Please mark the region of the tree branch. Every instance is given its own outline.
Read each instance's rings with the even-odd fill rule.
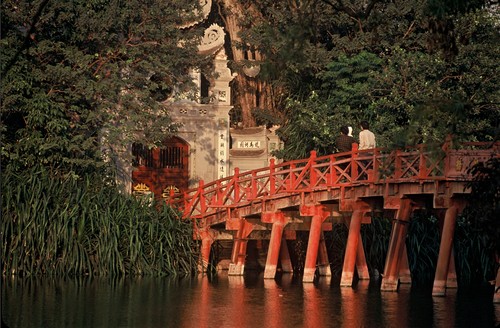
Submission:
[[[35,31],[35,26],[40,18],[42,11],[49,1],[50,0],[43,0],[40,4],[37,11],[34,16],[30,25],[30,27],[25,36],[25,38],[22,46],[9,61],[6,65],[4,69],[1,74],[3,76],[14,66],[17,61],[19,56],[24,50],[29,48],[31,36]]]

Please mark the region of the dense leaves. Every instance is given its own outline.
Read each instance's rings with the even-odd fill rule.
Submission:
[[[150,145],[157,143],[177,128],[169,118],[166,110],[158,101],[170,96],[175,86],[177,93],[187,96],[192,85],[187,72],[190,67],[202,67],[205,59],[197,57],[196,52],[201,32],[195,28],[185,30],[177,27],[186,20],[194,20],[193,16],[179,14],[192,12],[198,1],[131,1],[98,0],[94,1],[2,1],[0,61],[2,74],[1,97],[2,160],[5,165],[13,165],[19,168],[28,167],[36,163],[48,165],[64,165],[66,170],[94,166],[101,161],[100,145],[115,152],[133,140],[140,140]]]
[[[333,140],[344,123],[353,126],[357,137],[359,120],[368,120],[380,146],[442,142],[445,136],[451,133],[461,140],[484,141],[497,139],[500,113],[499,68],[496,64],[499,60],[498,12],[492,7],[483,7],[483,2],[445,1],[350,1],[348,5],[341,1],[313,1],[272,3],[262,0],[259,3],[264,17],[243,35],[244,39],[264,54],[263,72],[259,77],[287,94],[281,105],[283,115],[279,132],[285,142],[285,148],[278,155],[286,159],[308,156],[310,150],[315,149],[321,154],[331,152]]]
[[[475,180],[471,181],[469,185],[471,189],[471,198],[470,205],[466,209],[467,219],[466,223],[472,225],[476,230],[480,230],[484,235],[488,236],[491,243],[491,247],[495,249],[498,255],[500,253],[500,222],[499,218],[500,212],[500,158],[493,158],[484,163],[479,163],[471,168],[470,172],[476,176]]]

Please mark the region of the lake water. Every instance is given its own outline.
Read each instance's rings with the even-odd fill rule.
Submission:
[[[42,278],[18,279],[7,278],[2,280],[2,320],[9,328],[20,327],[93,327],[185,327],[216,328],[235,327],[280,328],[312,327],[495,327],[500,321],[500,304],[492,304],[492,289],[488,287],[467,291],[462,288],[447,290],[446,297],[432,297],[430,289],[401,285],[398,292],[380,292],[380,282],[358,282],[353,288],[340,287],[338,279],[321,278],[312,283],[302,283],[301,278],[290,275],[279,276],[275,279],[263,279],[262,273],[250,272],[241,277],[229,276],[225,272],[210,278],[206,275],[190,278],[165,278],[79,279]]]

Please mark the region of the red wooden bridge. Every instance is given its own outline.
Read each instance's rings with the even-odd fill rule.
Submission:
[[[445,295],[446,287],[457,287],[452,252],[452,244],[456,219],[467,203],[467,194],[471,192],[466,186],[471,177],[467,170],[471,165],[499,155],[500,143],[470,143],[461,145],[459,149],[452,148],[448,142],[438,149],[428,149],[422,145],[402,150],[388,151],[377,149],[358,151],[355,146],[351,152],[318,157],[313,150],[309,158],[278,164],[271,162],[269,167],[243,172],[235,170],[235,175],[205,184],[201,180],[198,188],[189,190],[182,195],[171,195],[169,203],[181,210],[184,218],[193,220],[195,228],[195,238],[201,241],[201,269],[206,270],[212,244],[216,239],[232,239],[233,245],[229,269],[229,275],[243,275],[248,240],[261,239],[269,240],[264,278],[274,278],[279,264],[284,272],[292,272],[292,266],[286,240],[295,239],[297,231],[308,231],[309,235],[303,273],[303,282],[312,282],[317,270],[320,275],[331,275],[327,251],[323,232],[332,229],[333,223],[344,222],[349,228],[341,279],[341,286],[351,286],[356,273],[361,280],[370,278],[360,234],[361,223],[370,223],[373,213],[387,212],[394,217],[382,281],[381,289],[387,291],[397,291],[399,283],[411,282],[405,245],[408,224],[414,210],[431,207],[442,221],[441,241],[432,295]]]

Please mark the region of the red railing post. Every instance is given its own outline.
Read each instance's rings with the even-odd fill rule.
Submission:
[[[296,168],[295,163],[291,163],[289,167],[290,173],[289,184],[288,189],[290,190],[294,187],[295,183],[295,172],[294,174],[295,168]]]
[[[358,175],[358,168],[357,159],[359,155],[358,146],[358,144],[353,142],[352,147],[351,166],[351,181],[355,181],[357,179]]]
[[[315,150],[312,150],[310,153],[309,165],[310,175],[309,174],[310,182],[310,186],[313,187],[316,185],[317,181],[317,175],[315,169],[316,160],[317,154]]]
[[[252,171],[251,176],[252,176],[251,181],[251,194],[246,197],[251,198],[253,198],[252,199],[257,197],[257,189],[256,172],[254,171]]]
[[[216,193],[217,196],[215,198],[215,205],[222,205],[222,197],[221,184],[220,180],[217,180],[216,183],[217,188]]]
[[[190,213],[190,209],[188,207],[188,196],[187,192],[183,192],[183,195],[179,203],[181,204],[178,206],[182,206],[182,216],[183,218],[187,218],[188,217],[188,213]]]
[[[235,203],[239,202],[240,198],[240,194],[239,175],[239,168],[236,167],[234,170],[233,182],[234,186],[234,201]]]
[[[207,208],[206,203],[206,201],[204,195],[204,180],[200,180],[198,190],[200,207],[201,213],[205,213]]]
[[[274,195],[276,191],[276,187],[275,168],[275,159],[273,158],[270,159],[269,174],[269,190],[271,195]]]
[[[337,173],[334,164],[336,160],[335,155],[334,156],[333,154],[329,156],[329,161],[330,171],[328,184],[329,186],[333,186],[335,181],[337,180]]]
[[[446,139],[442,147],[442,149],[445,153],[444,168],[444,176],[447,177],[449,176],[450,172],[451,165],[450,162],[451,161],[450,154],[450,149],[452,145],[452,139],[451,135],[447,135]]]
[[[380,152],[380,150],[376,149],[374,149],[373,164],[373,177],[372,182],[375,182],[379,180],[379,163],[378,159],[381,157]]]
[[[394,178],[397,179],[401,178],[402,174],[402,167],[401,156],[401,152],[399,149],[395,151],[395,165]]]
[[[423,179],[427,178],[428,172],[427,174],[426,162],[426,158],[424,153],[425,149],[425,145],[424,144],[420,144],[422,145],[419,145],[419,157],[420,155],[419,162],[419,179]]]

